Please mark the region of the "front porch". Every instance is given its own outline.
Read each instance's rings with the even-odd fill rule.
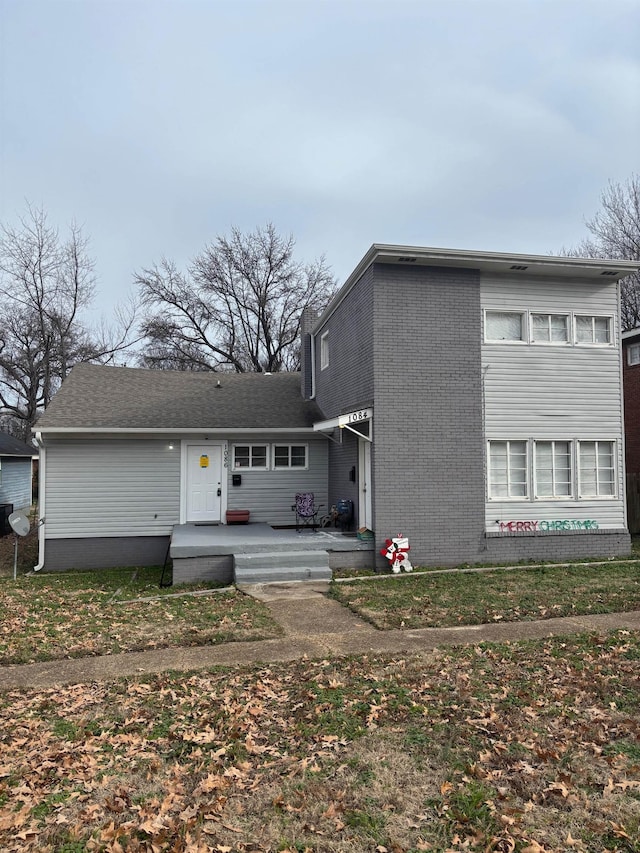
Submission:
[[[173,562],[173,584],[207,580],[247,583],[293,580],[330,579],[332,568],[373,568],[375,564],[375,545],[373,541],[362,542],[353,534],[346,534],[325,528],[298,532],[290,529],[274,529],[264,522],[238,525],[208,525],[186,524],[173,526],[169,554]]]

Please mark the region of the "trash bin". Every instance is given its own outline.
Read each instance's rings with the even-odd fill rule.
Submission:
[[[13,504],[9,503],[0,504],[0,537],[7,535],[11,533],[11,528],[8,519],[13,512]]]
[[[343,531],[350,529],[353,519],[354,512],[353,507],[354,507],[353,502],[349,499],[342,499],[337,502],[336,507],[337,514],[336,523]]]

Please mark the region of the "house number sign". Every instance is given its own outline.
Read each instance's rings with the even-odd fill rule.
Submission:
[[[367,408],[353,411],[339,417],[339,425],[351,424],[370,420],[372,416],[372,410]]]
[[[209,459],[208,455],[201,455],[200,458],[200,467],[203,468],[208,468],[209,466]]]

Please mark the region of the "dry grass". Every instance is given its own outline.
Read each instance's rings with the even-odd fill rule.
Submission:
[[[167,674],[37,692],[14,691],[0,700],[0,847],[8,853],[98,851],[213,851],[312,851],[316,853],[513,851],[517,853],[636,853],[640,846],[640,633],[622,632],[459,649],[425,658],[357,658],[335,661],[309,661],[194,674]]]

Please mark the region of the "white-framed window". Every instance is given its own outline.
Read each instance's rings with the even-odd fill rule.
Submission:
[[[546,499],[571,497],[573,493],[572,456],[572,441],[534,441],[534,466],[535,480],[534,493],[536,498]]]
[[[485,340],[494,342],[507,341],[523,341],[525,330],[524,314],[520,312],[508,312],[488,310],[485,313]]]
[[[489,441],[489,499],[522,499],[528,497],[528,465],[527,442],[523,440],[513,441]]]
[[[577,344],[611,345],[612,341],[612,318],[608,316],[580,315],[575,315],[575,340]]]
[[[579,497],[614,497],[616,493],[615,441],[597,441],[579,441],[578,447]]]
[[[329,332],[325,331],[320,338],[320,366],[321,370],[326,369],[329,365]]]
[[[280,444],[273,444],[273,469],[289,469],[291,468],[304,469],[308,468],[308,446],[303,444],[288,445]]]
[[[627,365],[632,366],[640,364],[640,344],[632,344],[627,347]]]
[[[531,331],[531,341],[534,343],[569,343],[569,315],[553,314],[532,313],[530,325]]]
[[[268,445],[264,444],[238,444],[233,446],[233,469],[238,470],[254,469],[257,470],[268,470]]]

